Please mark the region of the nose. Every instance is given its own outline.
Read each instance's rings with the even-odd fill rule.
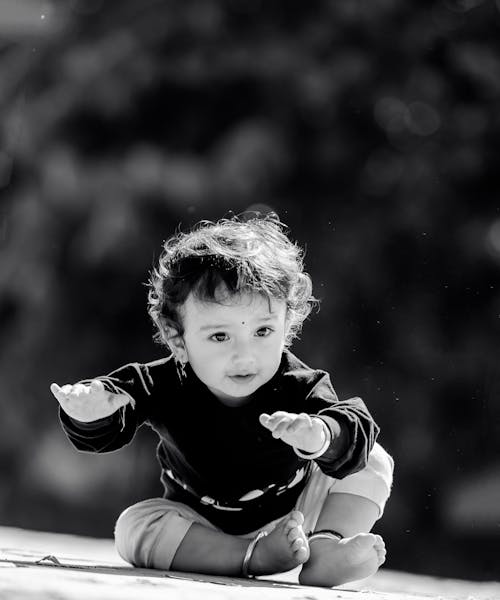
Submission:
[[[255,366],[256,362],[255,354],[251,344],[248,340],[241,339],[235,341],[233,348],[232,358],[232,362],[235,367],[243,369],[250,369]]]

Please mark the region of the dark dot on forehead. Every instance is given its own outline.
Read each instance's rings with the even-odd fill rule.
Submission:
[[[242,321],[242,325],[245,325],[245,321]]]

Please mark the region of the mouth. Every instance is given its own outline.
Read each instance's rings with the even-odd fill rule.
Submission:
[[[249,373],[245,374],[239,374],[231,375],[227,376],[234,382],[239,383],[247,383],[251,381],[256,377],[256,373]]]

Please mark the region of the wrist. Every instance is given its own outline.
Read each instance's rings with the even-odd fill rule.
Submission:
[[[332,436],[329,428],[325,422],[321,418],[317,417],[312,418],[320,422],[322,427],[321,432],[322,441],[321,444],[316,451],[304,451],[293,446],[294,451],[299,457],[304,458],[311,460],[319,457],[324,454],[329,447],[332,440]]]
[[[332,435],[330,430],[328,426],[324,420],[319,417],[313,417],[313,419],[320,424],[321,428],[321,443],[316,451],[311,453],[317,454],[315,453],[319,452],[325,445],[329,446],[332,440]]]

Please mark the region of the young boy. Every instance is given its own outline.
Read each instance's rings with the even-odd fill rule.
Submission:
[[[157,338],[170,349],[170,357],[147,364],[129,363],[106,376],[50,389],[60,404],[60,419],[67,436],[79,451],[110,452],[130,443],[138,427],[146,423],[156,431],[160,440],[157,451],[165,497],[142,501],[124,510],[115,527],[116,547],[121,556],[135,566],[235,576],[249,576],[284,572],[301,565],[300,583],[330,587],[372,575],[386,558],[382,537],[368,533],[382,513],[391,488],[393,461],[375,441],[379,431],[361,399],[338,400],[326,372],[309,368],[287,349],[314,305],[310,276],[304,272],[301,249],[289,240],[276,216],[241,221],[237,218],[201,223],[190,232],[179,234],[168,240],[150,282],[149,312],[157,329]]]

